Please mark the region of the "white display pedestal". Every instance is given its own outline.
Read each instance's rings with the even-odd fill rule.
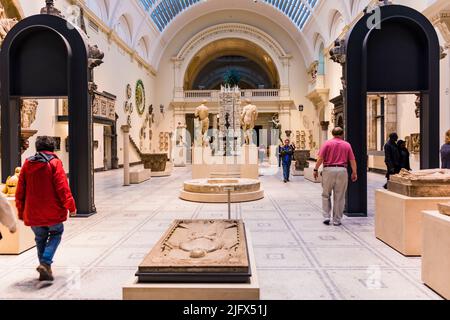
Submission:
[[[174,149],[174,156],[173,154],[174,162],[174,166],[177,167],[186,167],[187,163],[187,148],[184,146],[176,146]]]
[[[193,161],[192,168],[192,178],[195,179],[222,178],[234,178],[259,179],[258,148],[253,145],[251,146],[243,146],[241,155],[225,157],[223,156],[212,156],[209,148],[201,148],[197,147],[193,148],[193,152],[192,157]]]
[[[375,233],[376,237],[406,256],[420,256],[422,253],[422,211],[429,210],[436,210],[438,203],[450,202],[450,198],[412,198],[385,190],[376,190],[375,217]]]
[[[311,182],[316,183],[322,183],[322,173],[321,169],[319,172],[319,176],[317,180],[314,177],[314,166],[307,168],[305,168],[304,175],[305,179]]]
[[[249,256],[252,275],[248,284],[157,284],[141,284],[137,283],[137,278],[133,278],[130,282],[123,287],[123,300],[260,300],[260,288],[257,275],[256,265],[252,243],[249,231],[247,229],[246,233]]]
[[[423,211],[422,230],[423,241],[422,256],[422,281],[428,286],[447,299],[450,299],[450,216],[446,216],[436,211]]]
[[[24,225],[22,221],[18,220],[17,231],[13,234],[10,233],[8,229],[1,225],[0,226],[0,231],[2,234],[3,238],[0,242],[0,255],[18,255],[34,247],[35,247],[35,236],[31,228]],[[16,212],[17,214],[17,211],[14,198],[8,198],[9,202]]]
[[[151,179],[152,175],[151,169],[137,168],[139,169],[132,169],[130,172],[130,183],[133,184],[138,184],[142,183]]]
[[[278,148],[280,147],[276,146],[270,146],[270,152],[269,161],[270,165],[278,165],[279,160],[277,156]]]

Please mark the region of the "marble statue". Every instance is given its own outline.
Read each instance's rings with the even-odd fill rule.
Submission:
[[[197,126],[200,127],[195,136],[197,146],[203,146],[207,145],[208,138],[207,135],[209,127],[209,110],[207,106],[206,107],[207,100],[203,100],[202,104],[196,108],[195,113],[195,117],[198,121],[198,122]],[[201,130],[201,134],[200,135],[198,134],[200,130]]]
[[[19,21],[15,18],[11,19],[6,16],[5,10],[1,4],[0,5],[0,46],[7,34],[18,22]]]
[[[36,118],[36,113],[38,104],[38,100],[29,100],[23,99],[21,105],[21,128],[24,129],[29,129],[35,120]]]
[[[392,175],[388,185],[389,192],[390,191],[411,197],[450,197],[450,169],[432,169],[416,171],[408,171],[404,169],[398,174],[393,176]]]
[[[273,114],[272,120],[269,122],[272,123],[273,130],[278,130],[278,137],[281,143],[283,143],[282,134],[282,127],[281,122],[277,114],[275,114],[274,116]]]
[[[14,197],[15,195],[19,179],[19,177],[21,169],[22,168],[18,167],[15,169],[15,173],[14,175],[7,178],[6,183],[3,190],[2,191],[6,196],[10,197]]]
[[[251,104],[251,100],[246,98],[245,102],[248,104],[243,108],[241,116],[241,125],[244,132],[245,138],[245,144],[249,145],[253,144],[253,130],[255,126],[256,121],[258,117],[258,111],[256,106]]]

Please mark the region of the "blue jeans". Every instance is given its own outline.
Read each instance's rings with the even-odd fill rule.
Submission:
[[[290,174],[291,162],[288,163],[284,162],[283,163],[283,174],[284,180],[289,180],[290,176]]]
[[[62,238],[62,235],[64,231],[64,227],[63,223],[47,227],[31,227],[35,235],[35,239],[37,247],[39,261],[41,264],[45,264],[51,266],[53,262],[53,258],[60,243]]]

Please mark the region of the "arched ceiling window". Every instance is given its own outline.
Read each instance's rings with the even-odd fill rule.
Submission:
[[[140,0],[141,4],[148,13],[155,24],[161,32],[166,28],[177,15],[191,7],[192,6],[205,0]],[[319,2],[321,0],[259,0],[271,5],[279,10],[289,17],[292,22],[300,29],[302,29],[310,17],[312,12]]]

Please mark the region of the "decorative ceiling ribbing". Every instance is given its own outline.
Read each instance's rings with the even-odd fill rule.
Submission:
[[[152,20],[161,32],[166,28],[177,15],[188,9],[192,6],[206,0],[140,0],[140,1],[144,8],[149,14]],[[271,5],[283,13],[301,30],[309,19],[314,9],[320,0],[259,0]],[[250,0],[241,0],[244,1],[252,1]],[[216,0],[208,0],[211,1],[218,1]]]

